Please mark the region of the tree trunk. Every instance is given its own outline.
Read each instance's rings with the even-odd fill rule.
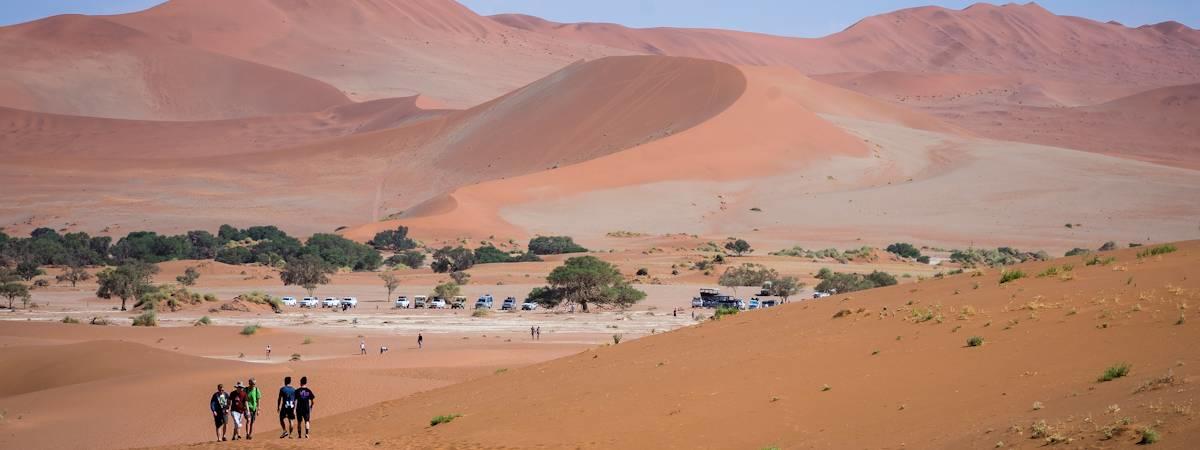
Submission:
[[[126,298],[122,297],[121,300],[121,311],[126,311]]]

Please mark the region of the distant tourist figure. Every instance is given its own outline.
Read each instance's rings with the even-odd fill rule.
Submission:
[[[535,333],[536,333],[534,325],[533,327],[532,325],[530,329],[531,339],[536,339],[536,337]]]
[[[248,416],[246,422],[246,432],[245,430],[246,439],[252,439],[253,427],[258,413],[261,396],[261,392],[257,386],[255,378],[248,379],[249,385],[246,390],[247,396],[246,401]]]
[[[536,331],[536,340],[540,340],[540,326],[537,326]]]
[[[277,407],[279,415],[280,426],[282,431],[280,439],[289,437],[293,431],[293,421],[296,419],[295,412],[296,403],[295,390],[291,385],[292,378],[289,376],[284,377],[284,384],[280,389],[278,394]]]
[[[299,438],[310,438],[311,413],[315,405],[315,395],[307,386],[307,377],[303,375],[300,381],[300,387],[295,391],[296,399],[296,410],[297,422],[296,426],[297,432]]]
[[[234,427],[231,440],[238,440],[240,437],[240,430],[246,420],[247,412],[247,394],[241,381],[236,381],[235,388],[229,395],[230,413]]]
[[[365,342],[365,339],[361,340],[360,341],[360,355],[366,355],[367,353]]]
[[[386,346],[381,346],[380,349],[380,354],[386,353],[388,351],[388,347]]]
[[[420,332],[417,339],[418,347],[420,349],[424,348],[423,347],[423,336]]]
[[[226,416],[226,412],[229,406],[228,394],[223,390],[223,384],[217,384],[217,390],[212,396],[210,400],[210,410],[214,418],[215,430],[217,441],[225,441],[227,428],[226,424],[227,420]]]
[[[271,348],[270,344],[267,344],[266,347],[266,359],[270,359],[271,352]]]

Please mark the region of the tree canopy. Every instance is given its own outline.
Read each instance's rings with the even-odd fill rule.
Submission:
[[[537,236],[530,240],[528,247],[529,252],[538,255],[547,255],[573,253],[583,253],[589,250],[575,243],[571,237],[567,236]]]
[[[330,281],[328,275],[334,272],[335,268],[316,255],[309,254],[288,260],[280,276],[283,285],[299,285],[308,291],[310,297],[317,286],[326,284]]]
[[[731,239],[725,243],[724,248],[738,256],[753,252],[753,250],[749,243],[743,239]]]
[[[592,256],[581,256],[567,259],[564,264],[554,269],[547,278],[551,290],[544,289],[538,292],[538,296],[552,295],[562,300],[555,305],[565,302],[579,304],[585,312],[589,311],[589,304],[604,307],[611,306],[625,308],[645,298],[645,293],[632,287],[625,281],[620,272],[614,265]]]
[[[96,295],[101,298],[108,299],[116,297],[121,299],[121,311],[127,310],[126,303],[130,298],[135,300],[152,289],[151,278],[159,270],[157,266],[140,261],[134,260],[122,264],[114,268],[107,268],[97,274],[98,289]]]
[[[747,263],[741,265],[727,268],[717,281],[722,286],[734,288],[736,293],[736,288],[742,286],[761,286],[768,282],[778,278],[778,273],[774,270],[759,264]]]
[[[475,254],[469,249],[460,246],[452,248],[448,246],[434,251],[431,267],[434,272],[442,273],[463,271],[468,269],[475,265],[476,261]]]
[[[417,247],[417,242],[408,237],[408,227],[402,225],[393,230],[385,230],[377,233],[368,244],[377,249],[385,250],[398,251],[409,250]]]

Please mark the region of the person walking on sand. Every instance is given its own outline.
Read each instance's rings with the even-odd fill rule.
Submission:
[[[261,396],[261,392],[257,386],[254,378],[248,379],[249,385],[246,389],[246,400],[247,412],[245,436],[248,440],[252,439],[253,427],[257,417]]]
[[[228,396],[223,388],[223,384],[217,384],[217,391],[212,394],[210,401],[210,410],[214,418],[215,430],[217,441],[226,441],[227,422],[226,413],[228,407]]]
[[[540,340],[540,326],[537,326],[536,329],[536,340]]]
[[[531,340],[536,339],[535,334],[535,327],[533,326],[530,327]]]
[[[418,345],[418,349],[422,349],[423,347],[423,335],[420,333],[419,332],[417,341]]]
[[[234,426],[231,440],[236,440],[240,439],[240,431],[246,419],[247,413],[247,395],[241,381],[236,381],[234,390],[229,395],[229,404],[230,414]]]
[[[266,359],[270,359],[271,352],[271,348],[270,344],[267,344],[266,347]]]
[[[360,342],[360,355],[366,355],[367,353],[365,342],[365,339],[361,339]]]
[[[277,402],[277,409],[279,413],[279,419],[282,432],[280,436],[281,439],[289,437],[293,431],[293,421],[296,419],[295,412],[296,403],[295,390],[291,385],[292,378],[289,376],[284,377],[284,384],[279,390]]]
[[[297,422],[296,426],[297,432],[299,438],[310,438],[311,414],[315,406],[315,395],[307,386],[307,376],[302,376],[300,380],[300,386],[295,393],[297,401],[296,406],[296,410]]]

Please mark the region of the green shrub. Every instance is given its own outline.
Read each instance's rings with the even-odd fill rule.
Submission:
[[[1177,251],[1177,247],[1171,244],[1164,245],[1156,246],[1145,250],[1139,251],[1136,257],[1141,258],[1149,256],[1155,256],[1169,253]]]
[[[1087,266],[1100,265],[1105,266],[1112,263],[1112,262],[1116,261],[1116,257],[1109,257],[1101,259],[1099,256],[1094,256],[1084,261]]]
[[[195,325],[198,326],[206,326],[211,324],[211,320],[209,316],[204,316],[202,317],[196,321]]]
[[[892,253],[905,258],[915,259],[921,256],[919,249],[908,243],[895,243],[890,245],[886,249],[887,252]]]
[[[1106,382],[1129,375],[1128,374],[1131,368],[1130,363],[1121,362],[1107,368],[1098,379],[1099,382]]]
[[[984,344],[984,340],[981,336],[973,336],[967,340],[967,347],[978,347]]]
[[[613,333],[612,338],[614,345],[619,344],[623,338],[623,335],[619,334],[614,334]]]
[[[203,297],[204,301],[210,302],[214,302],[218,301],[218,299],[214,294],[208,293],[209,294],[204,294]]]
[[[423,252],[416,250],[405,250],[389,257],[385,260],[385,264],[391,266],[397,266],[402,265],[414,269],[420,268],[424,263],[426,256]]]
[[[302,343],[302,345],[308,345],[313,343],[313,339],[310,337],[305,337]]]
[[[258,331],[260,325],[255,324],[251,325],[247,325],[241,330],[240,334],[248,336],[253,335]]]
[[[717,309],[711,319],[712,320],[720,320],[722,317],[727,316],[735,315],[740,311],[736,308],[731,308],[723,307]]]
[[[538,236],[530,240],[528,247],[530,253],[537,255],[546,255],[572,253],[580,253],[587,252],[587,249],[575,243],[571,237],[567,236]]]
[[[433,417],[430,421],[430,426],[436,426],[441,424],[448,423],[461,416],[461,414],[449,414],[445,415],[441,415]]]
[[[1091,252],[1090,250],[1082,248],[1074,248],[1066,252],[1064,256],[1068,257],[1080,255],[1085,255]]]
[[[133,326],[137,326],[152,327],[158,326],[157,318],[155,310],[149,310],[134,318],[133,322]]]
[[[80,322],[79,320],[74,318],[70,316],[66,316],[62,319],[62,323],[67,324],[79,324]]]
[[[1160,440],[1160,436],[1158,432],[1152,428],[1146,427],[1140,430],[1141,438],[1138,442],[1139,445],[1148,445],[1156,443]]]
[[[1000,280],[1000,284],[1002,284],[1019,279],[1025,277],[1025,273],[1018,269],[1014,270],[1006,270],[1002,272]]]
[[[472,317],[486,317],[489,315],[489,311],[485,309],[475,309],[472,313]]]

